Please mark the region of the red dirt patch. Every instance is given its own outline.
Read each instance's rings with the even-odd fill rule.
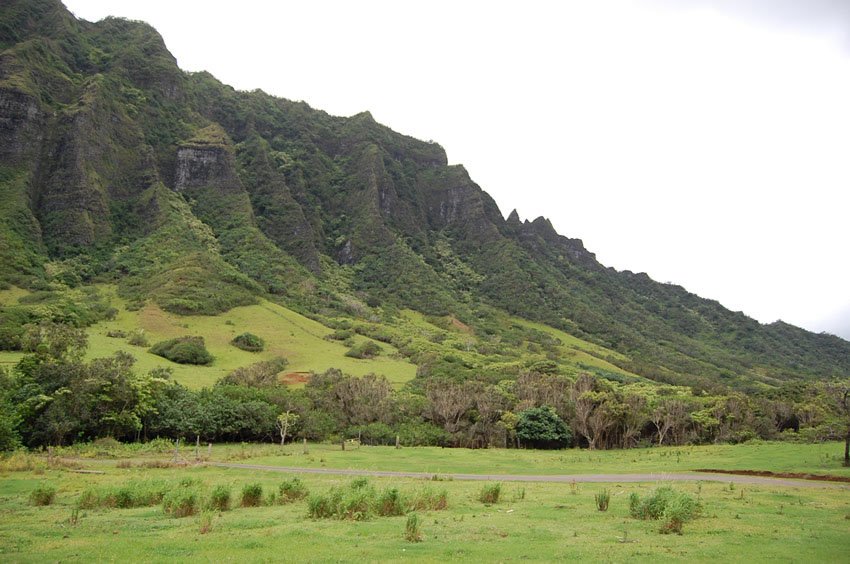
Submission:
[[[306,383],[309,379],[312,374],[309,372],[291,372],[282,376],[280,380],[282,383],[287,385],[302,384]]]
[[[810,480],[817,481],[840,482],[850,483],[850,477],[830,475],[823,475],[804,473],[780,472],[749,470],[731,470],[709,469],[698,469],[694,472],[717,473],[726,474],[754,476],[784,478]]]
[[[449,320],[451,325],[456,329],[460,330],[460,331],[465,333],[472,334],[473,332],[472,328],[462,322],[453,316],[449,316]]]

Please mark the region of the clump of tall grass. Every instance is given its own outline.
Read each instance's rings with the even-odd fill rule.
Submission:
[[[381,516],[399,516],[405,514],[405,505],[401,494],[397,488],[389,488],[381,492],[378,496],[374,505],[376,513]]]
[[[309,516],[315,519],[332,518],[348,520],[366,520],[374,515],[383,516],[399,516],[415,510],[441,510],[447,508],[447,494],[445,489],[437,491],[429,487],[417,491],[412,495],[407,495],[395,488],[388,488],[379,492],[365,479],[360,478],[353,481],[346,487],[334,487],[324,493],[310,495],[307,503]]]
[[[163,510],[174,517],[179,518],[193,515],[198,512],[200,494],[196,487],[182,485],[167,492],[163,499]]]
[[[478,500],[486,504],[493,504],[498,503],[501,491],[501,483],[486,484],[480,491],[478,496]]]
[[[608,510],[610,499],[610,492],[608,489],[604,489],[595,494],[595,499],[596,505],[598,510],[603,512]]]
[[[683,492],[676,491],[671,486],[664,486],[658,488],[648,496],[642,498],[635,493],[631,494],[629,502],[630,514],[635,518],[647,520],[663,520],[660,533],[676,533],[681,534],[683,524],[698,517],[701,511],[701,504],[691,496]]]
[[[52,504],[56,495],[56,488],[47,484],[41,484],[31,491],[29,498],[30,503],[35,506],[47,506]]]
[[[199,526],[199,534],[206,534],[212,531],[213,527],[213,512],[205,511],[200,514],[198,522]]]
[[[408,514],[408,516],[405,528],[405,539],[409,542],[422,542],[422,536],[420,528],[420,517],[415,513]]]
[[[278,498],[279,503],[285,504],[305,498],[309,494],[308,490],[302,481],[296,476],[281,483],[279,487]]]
[[[313,494],[308,500],[308,512],[311,518],[331,518],[353,520],[367,520],[371,515],[371,509],[374,492],[371,488],[357,488],[356,487],[342,488],[336,487],[323,494]]]
[[[448,495],[446,489],[435,490],[430,487],[426,487],[415,492],[408,500],[408,508],[411,510],[443,510],[447,508],[447,499]]]
[[[241,507],[256,507],[262,505],[262,497],[263,493],[261,484],[255,483],[253,484],[248,484],[243,487],[241,494]]]
[[[154,506],[161,502],[168,491],[173,487],[166,482],[152,481],[130,481],[120,486],[117,486],[85,489],[81,494],[76,505],[82,509],[105,508],[128,508]]]
[[[230,509],[231,497],[231,491],[229,487],[224,485],[219,485],[214,487],[210,494],[207,505],[207,508],[218,511],[226,511]]]

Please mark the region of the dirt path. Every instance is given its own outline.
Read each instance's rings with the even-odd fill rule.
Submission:
[[[850,486],[831,482],[819,482],[741,475],[702,473],[654,473],[608,474],[544,475],[469,474],[457,473],[441,473],[436,475],[440,478],[450,480],[477,481],[497,481],[569,483],[573,481],[577,483],[657,482],[686,481],[713,481],[729,483],[789,487],[818,488],[828,488],[841,489],[850,491]],[[434,473],[322,468],[310,468],[210,462],[207,465],[228,468],[302,474],[387,477],[430,479],[434,477]]]

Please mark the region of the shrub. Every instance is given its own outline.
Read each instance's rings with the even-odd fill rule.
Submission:
[[[685,493],[676,491],[668,486],[658,488],[649,496],[642,498],[635,493],[630,494],[630,514],[636,518],[642,519],[665,520],[659,532],[666,533],[675,532],[681,534],[683,524],[699,516],[701,509],[700,503],[691,496]]]
[[[149,349],[151,353],[180,364],[205,365],[211,364],[214,360],[211,354],[206,350],[203,337],[197,336],[189,336],[158,342]]]
[[[572,439],[572,433],[564,422],[551,407],[536,407],[522,411],[519,415],[516,427],[517,436],[523,445],[546,449],[552,449],[563,448],[569,444]]]
[[[263,339],[251,333],[246,332],[235,337],[231,342],[232,345],[240,349],[250,352],[259,352],[264,349],[265,343]]]
[[[361,359],[371,359],[379,355],[382,349],[378,344],[371,340],[367,340],[360,344],[354,346],[345,353],[345,356]]]
[[[149,346],[149,343],[142,329],[136,329],[129,334],[127,341],[130,345],[134,346],[145,347]]]
[[[595,500],[598,511],[607,511],[609,505],[610,499],[610,492],[606,488],[595,494]]]
[[[125,331],[121,330],[111,330],[106,333],[107,337],[112,338],[125,338],[127,337],[127,333]]]
[[[220,383],[224,385],[237,385],[259,387],[278,386],[280,382],[277,376],[288,365],[288,361],[282,357],[277,357],[271,360],[258,362],[245,367],[238,368],[220,380]]]
[[[301,480],[297,477],[294,477],[281,483],[279,487],[279,503],[288,503],[305,498],[308,494],[308,490]]]
[[[163,499],[163,508],[165,512],[176,518],[186,517],[196,514],[198,507],[198,491],[193,487],[180,486],[168,492]]]
[[[354,334],[353,330],[347,329],[337,329],[332,333],[326,336],[325,339],[328,340],[345,341],[352,338]]]
[[[241,495],[241,507],[254,507],[262,505],[262,486],[257,483],[253,484],[248,484],[243,487]]]
[[[420,528],[420,519],[416,513],[412,513],[408,516],[405,528],[405,539],[409,542],[422,542],[422,536]]]
[[[375,504],[375,512],[381,516],[399,516],[405,514],[404,506],[401,495],[397,488],[392,488],[382,491]]]
[[[29,500],[32,505],[37,506],[47,506],[52,504],[55,498],[56,490],[53,486],[47,485],[39,485],[30,493]]]
[[[208,506],[211,509],[219,511],[226,511],[230,508],[231,496],[231,491],[229,487],[224,485],[218,485],[211,491]]]
[[[495,483],[493,484],[489,484],[484,486],[479,493],[478,499],[483,503],[488,504],[493,504],[498,503],[501,490],[501,483]]]

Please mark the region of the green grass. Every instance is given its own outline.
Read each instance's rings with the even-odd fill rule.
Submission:
[[[323,338],[333,330],[274,303],[262,301],[257,305],[238,307],[217,316],[180,316],[166,312],[154,305],[148,305],[136,312],[121,307],[115,320],[97,324],[89,329],[89,358],[108,356],[119,350],[127,350],[137,358],[136,368],[143,372],[159,366],[168,366],[174,369],[174,379],[192,388],[207,387],[236,368],[281,356],[289,360],[286,372],[321,372],[333,367],[358,377],[370,373],[383,374],[393,385],[399,385],[415,377],[416,366],[391,356],[398,351],[389,345],[382,345],[384,352],[373,360],[360,360],[344,356],[349,347]],[[130,331],[142,327],[150,343],[187,335],[199,335],[204,337],[206,346],[216,360],[208,367],[178,365],[151,354],[143,348],[129,346],[124,340],[106,337],[108,332],[114,330]],[[234,347],[230,342],[235,336],[249,331],[264,339],[266,346],[262,352],[249,352]],[[366,341],[365,337],[355,337],[356,342]],[[122,303],[112,293],[113,303]],[[110,287],[100,287],[105,293],[110,291]]]
[[[684,524],[682,535],[659,535],[659,522],[638,520],[629,516],[629,494],[648,495],[661,483],[607,485],[612,495],[608,512],[598,512],[594,499],[596,488],[582,488],[572,495],[569,484],[523,483],[524,497],[517,495],[518,484],[503,483],[503,502],[487,507],[477,500],[481,482],[444,481],[439,486],[447,492],[448,508],[440,511],[417,510],[422,543],[405,541],[407,516],[373,517],[363,521],[308,518],[307,500],[248,508],[237,507],[212,517],[210,531],[201,535],[202,515],[176,519],[163,512],[161,505],[124,509],[78,510],[75,525],[72,518],[78,497],[84,489],[116,487],[129,480],[158,480],[177,485],[188,480],[207,492],[220,484],[239,492],[246,484],[257,483],[270,492],[280,484],[280,473],[206,467],[161,469],[117,468],[111,463],[89,463],[106,474],[76,474],[59,470],[8,473],[0,477],[0,560],[13,562],[137,560],[172,561],[176,559],[264,561],[284,558],[288,561],[516,561],[520,560],[645,561],[845,561],[850,542],[846,515],[850,514],[850,493],[839,490],[739,486],[733,491],[724,483],[680,483],[673,487],[698,499],[704,508],[701,517]],[[312,493],[350,487],[350,477],[306,476],[302,479]],[[422,480],[370,478],[376,490],[394,487],[405,494],[423,490],[431,484]],[[28,494],[43,483],[57,488],[55,503],[42,508],[29,505]]]
[[[751,470],[829,474],[850,477],[850,468],[842,467],[843,443],[804,444],[773,442],[753,442],[739,445],[713,445],[674,447],[660,447],[603,451],[572,449],[553,451],[502,449],[445,449],[437,447],[396,448],[377,446],[367,446],[341,451],[338,445],[321,444],[309,446],[309,454],[303,455],[301,444],[290,444],[282,449],[263,446],[215,446],[212,457],[219,460],[249,458],[253,464],[360,469],[379,468],[383,470],[422,472],[437,474],[451,473],[524,474],[554,475],[559,474],[688,472],[698,469]]]

